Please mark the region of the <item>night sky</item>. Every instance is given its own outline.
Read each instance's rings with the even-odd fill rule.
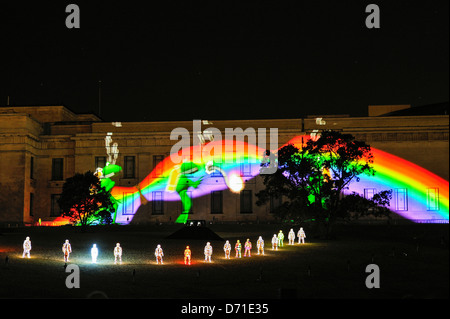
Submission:
[[[101,81],[101,117],[108,121],[143,121],[209,119],[290,118],[316,114],[349,114],[353,116],[367,116],[367,105],[382,104],[411,104],[415,106],[449,101],[449,1],[377,1],[191,1],[134,2],[130,1],[75,1],[12,1],[0,5],[1,80],[0,87],[0,106],[5,106],[10,95],[10,105],[64,105],[78,113],[99,112],[99,81]],[[381,9],[381,29],[366,29],[366,5],[376,3]],[[81,29],[66,29],[66,7],[70,2],[80,6]]]

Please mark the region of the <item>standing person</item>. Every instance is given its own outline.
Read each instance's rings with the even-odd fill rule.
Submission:
[[[91,251],[92,263],[96,263],[97,261],[98,253],[98,249],[96,245],[97,244],[93,244],[93,248],[92,246]]]
[[[225,259],[230,259],[231,245],[229,242],[229,240],[226,240],[226,243],[224,245],[224,249],[223,247],[225,254]]]
[[[122,262],[122,246],[121,248],[120,243],[117,243],[115,248],[114,249],[114,255],[115,259],[114,264],[117,264],[118,259],[121,265]]]
[[[245,250],[244,255],[244,257],[247,257],[247,253],[248,253],[248,257],[251,257],[251,253],[252,245],[249,239],[247,239],[244,245]]]
[[[160,244],[158,244],[156,249],[155,250],[155,255],[157,264],[163,264],[163,255],[164,257],[163,249],[162,249]]]
[[[186,248],[184,252],[184,260],[185,266],[186,264],[191,265],[191,249],[190,251],[189,246],[186,246]]]
[[[302,227],[301,226],[298,232],[298,241],[299,245],[300,243],[304,244],[305,242],[306,235]]]
[[[290,229],[290,231],[288,235],[289,245],[294,245],[295,239],[295,234],[293,230],[294,229]]]
[[[207,242],[207,243],[204,249],[205,261],[211,262],[211,258],[213,250],[211,244],[210,246],[210,242]]]
[[[26,254],[28,258],[30,258],[31,244],[31,242],[30,237],[26,237],[25,241],[23,243],[23,253],[22,258],[26,258],[25,257]]]
[[[283,240],[284,242],[284,235],[281,229],[278,234],[278,245],[279,247],[283,247],[284,245]]]
[[[241,258],[241,250],[242,246],[239,240],[238,239],[235,245],[236,257],[237,258]]]
[[[62,247],[62,250],[64,254],[64,260],[65,262],[69,262],[69,256],[72,251],[71,244],[70,244],[68,239],[66,239],[65,242]]]
[[[264,239],[263,241],[262,236],[259,236],[259,237],[257,241],[257,250],[258,250],[257,254],[259,255],[261,252],[263,256],[264,254]]]
[[[274,234],[271,241],[272,245],[272,250],[278,250],[278,239],[276,234]]]

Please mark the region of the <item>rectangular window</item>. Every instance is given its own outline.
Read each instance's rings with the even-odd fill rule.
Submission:
[[[30,179],[34,179],[34,158],[35,157],[31,156],[30,161]]]
[[[438,211],[439,209],[439,188],[428,188],[427,191],[427,210],[430,211]]]
[[[270,195],[270,213],[272,213],[276,210],[275,209],[282,205],[282,196],[277,196],[277,197],[272,195],[271,197]]]
[[[63,180],[63,158],[53,158],[52,161],[52,180],[57,181]]]
[[[211,214],[222,214],[223,212],[223,192],[221,191],[214,191],[212,192],[211,193]]]
[[[135,178],[135,156],[124,156],[124,178]]]
[[[252,191],[250,190],[242,190],[240,193],[240,212],[241,214],[245,214],[252,213]]]
[[[218,170],[214,170],[211,174],[211,177],[222,177],[222,173]],[[220,168],[222,168],[222,163],[214,163],[214,166]]]
[[[162,161],[163,163],[164,156],[162,155],[154,155],[153,157],[154,171],[155,177],[158,177],[162,175],[164,169],[163,164],[159,165]]]
[[[61,195],[59,194],[52,194],[51,197],[51,209],[50,216],[52,217],[56,217],[60,216],[62,212],[61,211],[58,201]]]
[[[123,215],[132,215],[134,212],[134,202],[132,194],[134,193],[130,193],[124,192],[123,195],[122,199],[123,207]]]
[[[373,197],[376,193],[376,189],[374,188],[365,188],[364,191],[364,198],[370,200],[372,200]]]
[[[95,159],[95,168],[104,168],[106,165],[106,156],[96,156]]]
[[[34,207],[34,194],[32,193],[30,193],[30,201],[29,212],[29,216],[34,216],[33,205]]]
[[[164,207],[163,202],[164,204],[163,197],[163,192],[161,191],[156,191],[152,192],[152,214],[155,215],[163,215],[164,213]]]
[[[408,200],[407,189],[405,188],[396,188],[394,190],[395,210],[400,211],[407,211],[408,209]]]
[[[251,175],[251,164],[249,163],[241,163],[240,166],[240,173],[242,177],[250,177]]]

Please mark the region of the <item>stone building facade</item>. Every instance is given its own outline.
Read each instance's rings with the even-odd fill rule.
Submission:
[[[170,140],[170,133],[177,127],[185,128],[192,132],[193,121],[161,122],[105,122],[93,114],[76,114],[63,106],[45,106],[19,107],[0,107],[0,225],[35,225],[39,219],[45,224],[54,222],[60,212],[57,202],[65,180],[78,172],[94,171],[105,164],[107,157],[105,149],[105,136],[111,132],[120,150],[116,163],[124,168],[122,174],[115,179],[117,186],[135,186],[151,172],[162,159],[169,155],[172,147],[177,141]],[[422,167],[449,181],[449,115],[383,116],[383,112],[405,108],[397,107],[374,106],[369,108],[369,113],[377,116],[357,117],[324,115],[293,119],[219,120],[202,121],[202,130],[212,126],[224,132],[225,128],[266,128],[267,132],[272,128],[278,128],[278,146],[283,145],[294,137],[303,134],[314,134],[324,129],[331,129],[353,134],[357,139],[366,141],[369,145],[403,158]],[[238,195],[225,190],[219,199],[208,195],[193,199],[193,218],[211,221],[270,221],[274,219],[271,208],[272,203],[265,206],[256,206],[256,194],[263,186],[261,177],[257,177],[245,183],[245,191]],[[137,222],[173,222],[182,210],[179,202],[163,202],[161,207],[148,206]]]

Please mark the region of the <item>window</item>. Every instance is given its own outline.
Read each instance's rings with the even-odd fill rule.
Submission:
[[[276,209],[277,208],[282,205],[282,196],[275,196],[271,195],[270,198],[270,213],[273,213]]]
[[[124,159],[124,178],[135,178],[135,156],[125,156]]]
[[[241,176],[246,177],[252,176],[251,173],[251,164],[249,163],[241,163],[240,166],[240,172]]]
[[[245,214],[252,213],[252,191],[250,190],[242,190],[240,193],[240,213]]]
[[[221,174],[220,170],[215,170],[211,173],[211,177],[222,177],[222,172]],[[220,168],[221,170],[222,166],[222,163],[214,163],[214,166]]]
[[[376,193],[376,189],[374,188],[365,188],[364,191],[364,198],[370,200],[372,200],[373,197]]]
[[[223,208],[222,204],[223,200],[223,192],[221,191],[215,191],[211,192],[211,214],[222,214],[223,212]]]
[[[162,175],[163,173],[163,169],[164,169],[163,165],[159,165],[163,160],[164,159],[163,155],[154,155],[153,157],[154,171],[155,177],[158,177]]]
[[[52,217],[56,217],[60,216],[62,212],[61,211],[58,201],[59,200],[61,195],[59,194],[52,194],[51,197],[51,207],[50,216]]]
[[[102,168],[106,166],[106,156],[99,156],[95,157],[95,168]]]
[[[430,211],[438,211],[439,209],[439,188],[428,188],[427,191],[427,210]]]
[[[35,157],[31,156],[30,161],[30,179],[34,179],[34,158]]]
[[[152,214],[155,215],[163,215],[164,213],[164,207],[163,202],[164,204],[163,197],[163,192],[161,191],[156,191],[152,192]]]
[[[63,180],[63,158],[53,158],[52,161],[52,180],[56,181],[57,180]]]
[[[123,194],[122,200],[123,206],[123,212],[122,210],[123,215],[132,215],[134,212],[134,202],[133,193],[129,193],[125,192]]]
[[[32,193],[30,193],[30,201],[29,212],[29,216],[34,216],[33,208],[34,204],[34,194]]]
[[[407,189],[405,188],[396,188],[394,190],[395,210],[400,211],[407,211],[408,209],[408,200]]]

